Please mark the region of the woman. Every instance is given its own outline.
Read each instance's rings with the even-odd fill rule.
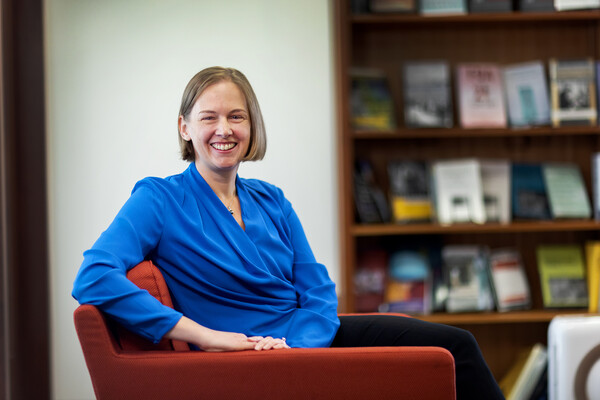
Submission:
[[[238,70],[214,67],[199,72],[188,84],[184,92],[178,122],[182,158],[191,164],[184,173],[163,179],[147,178],[140,181],[134,188],[131,196],[109,227],[84,255],[84,260],[75,282],[73,295],[79,302],[96,305],[131,330],[156,342],[165,337],[186,341],[204,351],[262,350],[298,347],[413,345],[441,346],[451,351],[456,361],[457,391],[460,398],[503,398],[471,335],[463,330],[401,317],[379,316],[338,317],[335,288],[324,266],[316,262],[297,216],[280,189],[262,181],[239,178],[237,173],[240,162],[262,160],[266,149],[266,136],[258,101],[247,79]],[[144,259],[151,259],[162,271],[172,294],[175,310],[166,307],[127,280],[125,272]]]

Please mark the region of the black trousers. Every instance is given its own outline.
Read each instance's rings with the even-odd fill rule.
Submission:
[[[445,348],[454,356],[456,378],[457,400],[475,399],[482,400],[505,399],[482,355],[476,340],[470,332],[456,327],[422,321],[417,319],[398,316],[378,315],[364,315],[362,316],[340,316],[341,325],[331,347],[403,346],[433,346]]]

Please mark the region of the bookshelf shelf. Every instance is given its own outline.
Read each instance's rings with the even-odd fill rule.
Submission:
[[[548,126],[543,127],[517,129],[463,129],[459,128],[415,129],[399,129],[392,131],[356,131],[352,132],[353,138],[357,140],[383,140],[406,139],[447,138],[474,138],[497,137],[548,137],[591,136],[596,136],[600,135],[600,127],[590,126],[582,126],[567,128],[562,127],[556,128]]]
[[[441,313],[428,315],[414,316],[416,318],[431,322],[454,325],[510,324],[548,323],[557,315],[574,314],[584,314],[587,310],[579,309],[566,309],[564,310],[544,310],[516,311],[501,313],[496,312],[484,313],[473,313],[457,314]]]
[[[535,249],[542,244],[582,244],[589,240],[600,240],[600,222],[585,220],[514,221],[509,224],[464,224],[442,225],[433,223],[419,224],[362,224],[357,222],[354,200],[354,169],[357,160],[365,159],[371,162],[375,179],[384,192],[388,192],[387,170],[390,160],[408,159],[429,161],[452,158],[503,159],[513,162],[534,163],[576,163],[580,168],[588,194],[592,193],[591,155],[600,151],[600,126],[551,127],[545,126],[516,129],[462,129],[457,123],[455,103],[454,128],[405,128],[401,70],[405,62],[419,60],[445,60],[451,68],[465,62],[487,62],[505,65],[537,60],[589,58],[600,60],[600,10],[559,12],[519,12],[441,16],[422,16],[414,14],[350,14],[350,0],[335,0],[335,63],[338,143],[340,260],[341,270],[340,313],[355,313],[354,277],[361,256],[373,248],[390,252],[407,243],[443,245],[450,244],[477,244],[491,248],[514,247],[521,253],[532,296],[532,309],[527,311],[456,314],[440,313],[415,317],[429,321],[465,327],[474,334],[495,377],[499,380],[514,362],[511,351],[540,342],[546,343],[548,323],[558,314],[586,313],[586,310],[544,310]],[[353,130],[350,123],[350,70],[355,67],[378,69],[388,77],[398,129],[387,132]]]
[[[576,220],[566,221],[546,221],[524,222],[514,222],[506,225],[489,223],[480,225],[474,224],[454,224],[450,225],[430,224],[412,224],[408,225],[392,224],[356,224],[351,226],[351,233],[356,237],[379,236],[402,235],[426,235],[431,234],[435,235],[450,234],[480,234],[538,232],[562,232],[585,231],[596,231],[600,230],[600,223],[592,220]]]
[[[413,14],[367,14],[355,15],[351,17],[351,22],[356,25],[367,25],[406,24],[425,25],[434,24],[436,25],[450,23],[456,24],[473,23],[485,23],[504,24],[509,23],[552,22],[554,23],[580,21],[595,21],[600,20],[600,11],[594,10],[587,10],[583,11],[555,12],[517,12],[487,13],[456,15],[424,16]]]

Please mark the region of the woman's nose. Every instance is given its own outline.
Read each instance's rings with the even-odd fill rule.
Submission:
[[[225,118],[226,119],[221,119],[217,128],[217,134],[226,138],[232,134],[232,132],[231,128],[227,119]]]

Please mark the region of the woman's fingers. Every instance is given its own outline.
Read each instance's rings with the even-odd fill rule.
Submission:
[[[277,339],[273,338],[269,336],[262,339],[256,344],[255,349],[259,351],[261,350],[280,349],[291,348],[287,344],[285,338]]]

